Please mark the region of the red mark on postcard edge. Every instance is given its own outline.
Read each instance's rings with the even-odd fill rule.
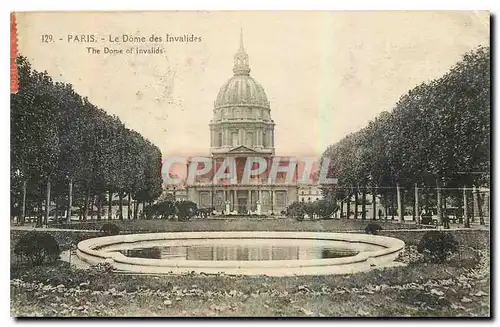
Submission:
[[[10,40],[11,44],[10,45],[10,87],[11,93],[18,93],[18,75],[16,59],[17,55],[17,25],[16,20],[15,13],[11,13]]]

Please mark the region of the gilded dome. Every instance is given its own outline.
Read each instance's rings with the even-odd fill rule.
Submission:
[[[240,105],[248,105],[269,108],[269,103],[265,92],[262,86],[257,82],[249,74],[236,74],[227,81],[221,88],[218,94],[215,104],[216,108],[227,106]]]

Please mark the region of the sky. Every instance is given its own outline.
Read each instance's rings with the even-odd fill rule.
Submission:
[[[112,115],[118,116],[128,128],[136,130],[159,147],[164,156],[181,155],[208,155],[210,143],[209,123],[213,113],[213,105],[220,87],[232,76],[233,58],[239,46],[240,27],[243,29],[245,49],[249,56],[252,77],[263,86],[271,105],[271,116],[275,123],[275,147],[277,156],[318,156],[331,144],[364,127],[381,112],[391,110],[401,96],[419,84],[442,76],[467,52],[481,45],[489,45],[489,12],[312,12],[273,11],[269,12],[151,12],[23,13],[17,15],[19,52],[28,58],[35,69],[48,72],[56,81],[71,83],[77,92]],[[124,35],[149,37],[153,34],[164,38],[167,33],[172,36],[193,35],[201,38],[201,42],[183,43],[109,43],[109,37],[122,39]],[[137,46],[144,50],[154,46],[162,48],[163,54],[103,54],[103,47],[125,50]],[[68,36],[93,34],[98,43],[68,42]],[[88,45],[101,50],[101,54],[88,54]],[[42,42],[43,35],[52,35],[54,42]]]

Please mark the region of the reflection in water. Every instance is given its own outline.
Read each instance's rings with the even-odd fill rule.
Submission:
[[[347,257],[356,255],[358,252],[353,250],[330,247],[315,247],[281,246],[260,245],[256,246],[248,245],[193,245],[191,246],[170,246],[158,247],[138,248],[119,251],[126,256],[133,257],[159,259],[184,260],[232,261],[278,260],[300,260],[321,259]]]

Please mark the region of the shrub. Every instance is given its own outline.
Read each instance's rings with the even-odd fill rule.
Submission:
[[[383,228],[379,225],[375,223],[369,223],[365,228],[365,233],[368,234],[377,235],[382,229]]]
[[[458,243],[455,239],[453,235],[450,233],[438,231],[430,231],[424,234],[424,235],[418,244],[417,250],[424,255],[424,260],[429,262],[436,263],[442,263],[452,254],[458,252]]]
[[[180,221],[184,221],[188,220],[194,216],[195,216],[198,211],[197,204],[191,201],[181,201],[176,203],[177,212],[178,218]]]
[[[397,261],[402,262],[408,264],[421,263],[423,260],[423,255],[419,252],[418,251],[416,246],[414,245],[409,245],[404,248],[404,250],[399,253],[398,256],[395,261]]]
[[[286,210],[286,215],[289,217],[293,217],[300,221],[304,219],[304,215],[306,212],[306,205],[305,203],[296,201],[291,204]]]
[[[330,201],[326,200],[322,199],[324,200],[318,200],[314,202],[313,203],[313,211],[319,216],[324,219],[328,219],[338,208],[338,206],[334,203]]]
[[[120,229],[117,225],[110,223],[106,223],[101,227],[101,231],[106,235],[108,236],[117,235],[120,233]]]
[[[14,253],[24,259],[25,259],[33,265],[40,265],[46,262],[52,262],[58,260],[61,251],[57,242],[52,235],[42,232],[32,231],[34,232],[29,232],[22,236],[15,246]]]

